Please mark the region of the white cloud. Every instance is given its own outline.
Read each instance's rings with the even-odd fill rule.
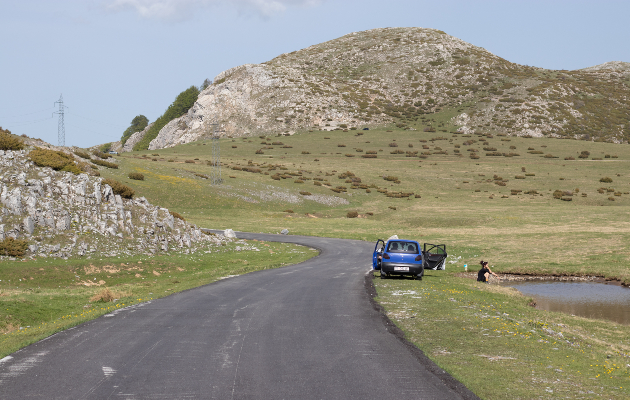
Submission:
[[[323,0],[105,0],[106,9],[113,11],[123,11],[131,9],[138,13],[141,17],[149,19],[174,20],[183,20],[188,18],[196,11],[203,8],[214,5],[231,5],[237,7],[239,11],[248,13],[253,12],[258,14],[263,17],[269,17],[285,11],[289,7],[293,6],[304,7],[312,7],[320,4]]]

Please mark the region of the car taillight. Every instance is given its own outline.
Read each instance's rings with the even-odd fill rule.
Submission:
[[[422,260],[422,256],[420,255],[418,255],[415,259],[415,261],[420,261]]]
[[[383,256],[384,259],[390,259],[390,256],[386,253],[384,253]]]

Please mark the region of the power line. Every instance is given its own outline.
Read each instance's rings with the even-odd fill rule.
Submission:
[[[53,119],[53,116],[51,116],[46,118],[35,120],[25,122],[7,123],[10,124],[6,126],[12,127],[16,127],[33,124],[38,123],[43,121],[47,121]]]
[[[49,111],[55,108],[53,107],[48,107],[48,108],[40,110],[22,114],[10,115],[0,116],[0,118],[14,118],[29,115],[40,113],[45,111]]]
[[[82,116],[72,112],[68,111],[67,113],[71,115],[76,116],[83,119],[98,123],[104,125],[108,125],[114,128],[123,130],[124,132],[124,128],[119,127],[121,126],[116,126],[112,124],[100,121],[90,118]]]
[[[79,125],[75,125],[71,122],[70,121],[69,126],[76,128],[75,129],[84,131],[96,134],[97,135],[106,137],[110,138],[114,138],[117,140],[121,139],[120,138],[119,136],[116,136],[105,134],[101,132],[97,132],[93,130],[87,129]]]
[[[44,100],[37,102],[28,104],[28,105],[19,106],[15,106],[9,107],[0,108],[0,110],[11,110],[21,108],[25,108],[29,107],[33,105],[38,105],[44,103],[48,103],[48,100]]]

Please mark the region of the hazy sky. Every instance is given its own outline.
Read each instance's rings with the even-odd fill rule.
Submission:
[[[143,114],[153,121],[162,114],[179,93],[192,85],[200,85],[205,78],[212,79],[223,70],[246,63],[261,63],[279,55],[339,37],[351,32],[384,27],[416,27],[435,28],[485,49],[512,62],[553,69],[578,69],[610,61],[630,61],[630,0],[571,1],[522,1],[328,0],[0,0],[0,126],[18,134],[25,134],[57,144],[58,117],[53,106],[62,94],[65,106],[65,144],[84,147],[117,140],[136,115]]]

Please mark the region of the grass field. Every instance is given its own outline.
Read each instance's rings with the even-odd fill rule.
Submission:
[[[587,399],[592,398],[625,399],[630,397],[630,366],[628,362],[630,343],[627,326],[534,309],[527,305],[531,299],[521,296],[515,289],[484,284],[443,271],[428,271],[422,283],[406,279],[373,280],[379,295],[378,299],[392,321],[403,330],[407,338],[438,364],[483,399]]]
[[[495,272],[552,275],[596,275],[630,284],[630,168],[630,145],[554,139],[452,134],[446,119],[437,117],[414,131],[391,129],[305,132],[294,135],[227,139],[221,140],[223,186],[210,185],[212,144],[209,140],[166,149],[119,156],[120,170],[103,170],[101,175],[121,180],[152,202],[175,210],[202,227],[274,233],[286,228],[293,234],[376,240],[393,234],[427,243],[445,243],[450,256],[446,272],[421,281],[393,280],[375,284],[380,300],[388,314],[427,355],[482,397],[489,399],[518,398],[627,398],[629,386],[629,327],[536,310],[526,305],[530,301],[516,293],[456,277],[465,264],[476,266],[481,258],[489,261]],[[127,180],[128,172],[142,172],[146,177],[144,181]],[[423,132],[429,122],[438,132]]]
[[[630,283],[630,275],[626,267],[630,254],[630,171],[630,146],[569,140],[450,134],[442,132],[391,130],[313,132],[284,137],[226,139],[221,141],[223,186],[212,186],[204,176],[211,176],[211,141],[187,144],[176,148],[122,155],[120,169],[102,171],[103,175],[121,180],[154,203],[173,209],[203,227],[260,232],[278,232],[286,227],[293,234],[340,237],[373,240],[395,234],[428,242],[445,243],[462,258],[454,267],[477,264],[480,258],[488,259],[498,272],[561,274],[596,274]],[[125,178],[130,171],[145,174],[145,181],[133,181]],[[418,155],[390,154],[397,151],[418,151]],[[490,153],[519,154],[510,157],[485,155]],[[377,158],[361,158],[369,151],[376,152]],[[359,218],[346,218],[350,211],[357,211]],[[589,151],[588,159],[578,158],[583,151]],[[473,152],[480,158],[470,159]]]

